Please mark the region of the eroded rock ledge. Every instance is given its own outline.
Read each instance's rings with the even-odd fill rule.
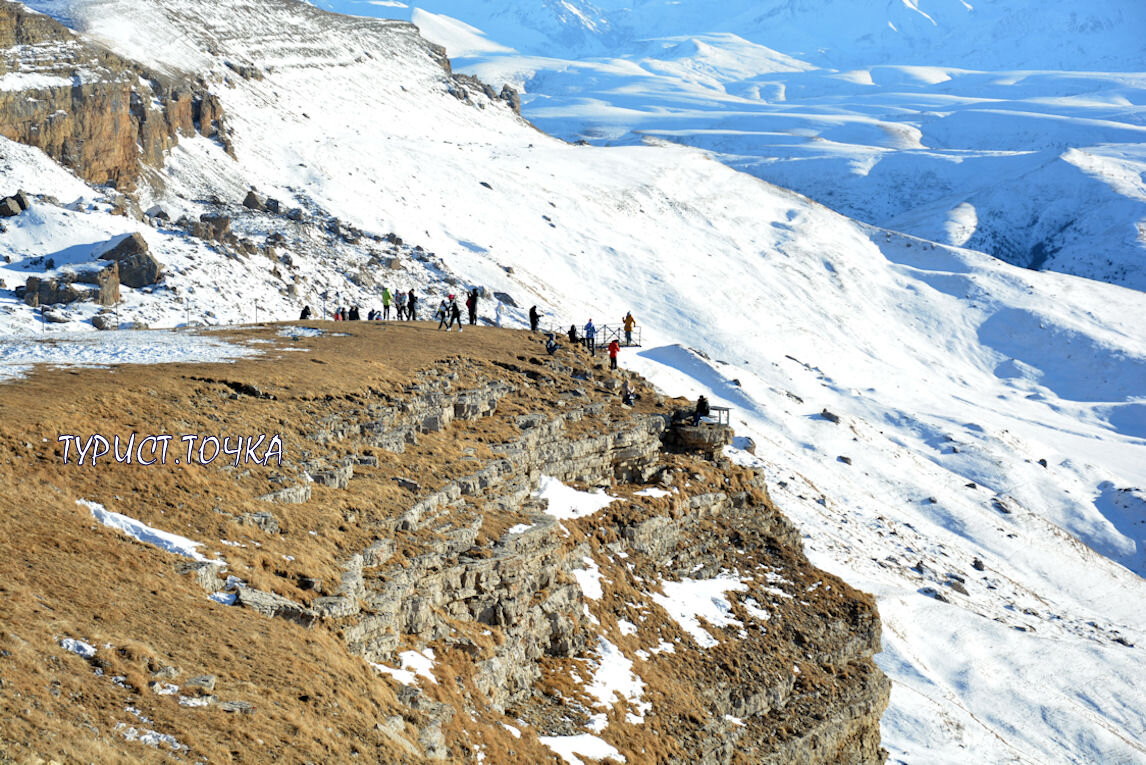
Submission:
[[[397,666],[400,652],[411,649],[453,657],[441,680],[408,686],[399,694],[419,735],[407,743],[425,757],[454,759],[467,752],[468,722],[478,710],[514,718],[537,736],[562,736],[597,730],[632,762],[879,763],[886,757],[879,745],[879,718],[887,703],[889,684],[870,659],[879,650],[880,626],[872,599],[808,564],[797,532],[770,502],[762,476],[718,454],[726,433],[667,437],[668,407],[635,413],[607,399],[607,381],[555,361],[532,358],[526,364],[489,367],[464,361],[423,371],[403,395],[320,418],[313,443],[357,450],[375,446],[399,455],[423,437],[484,419],[500,419],[512,437],[491,445],[488,459],[472,459],[473,471],[431,488],[411,479],[401,479],[414,496],[371,530],[375,540],[345,561],[337,592],[312,599],[307,607],[272,595],[241,595],[242,605],[301,624],[338,631],[350,651],[374,663]],[[712,641],[702,645],[657,603],[669,587],[724,580],[732,584],[725,590],[726,626],[695,622]],[[542,480],[604,490],[618,499],[597,513],[555,519],[537,493]],[[605,651],[621,651],[644,694],[603,705],[589,688]],[[512,401],[520,388],[551,388],[556,406],[545,412],[502,414],[499,404]],[[317,461],[308,466],[310,481],[342,490],[353,488],[357,460],[347,459],[335,468]],[[600,582],[601,593],[585,591],[586,573]],[[442,683],[458,687],[442,694]]]
[[[0,135],[40,149],[90,183],[109,184],[123,190],[133,190],[145,167],[161,168],[165,152],[183,136],[198,134],[217,140],[230,151],[221,105],[204,81],[159,74],[124,59],[86,39],[47,16],[31,12],[16,2],[1,2],[0,7],[0,76],[7,80],[0,92]]]

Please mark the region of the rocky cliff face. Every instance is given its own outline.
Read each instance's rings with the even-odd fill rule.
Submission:
[[[162,167],[164,153],[183,135],[200,134],[227,143],[221,105],[203,81],[161,75],[122,58],[73,32],[47,16],[28,11],[23,5],[7,0],[0,6],[0,135],[39,148],[92,184],[109,184],[128,191],[135,186],[144,167]]]
[[[726,434],[685,442],[665,438],[674,404],[631,375],[641,397],[635,409],[621,406],[616,392],[625,373],[612,373],[578,350],[538,356],[539,342],[523,332],[467,329],[466,356],[457,355],[461,338],[424,327],[349,325],[341,337],[283,337],[274,330],[236,335],[269,353],[266,359],[223,365],[142,369],[118,381],[96,370],[50,372],[7,388],[12,414],[0,427],[0,463],[29,477],[0,488],[0,507],[41,507],[37,514],[6,513],[21,548],[2,549],[5,693],[0,698],[3,739],[31,742],[2,755],[147,757],[148,749],[122,731],[147,728],[189,758],[292,761],[459,761],[556,762],[555,751],[591,740],[633,763],[880,763],[879,723],[889,685],[871,661],[881,636],[873,600],[807,563],[797,532],[770,502],[762,477],[709,448]],[[43,428],[20,415],[26,398],[70,431],[111,434],[128,426],[173,432],[281,433],[288,445],[283,463],[142,467],[105,456],[98,467],[61,466],[54,433],[43,457],[33,456]],[[111,533],[93,535],[91,515],[80,499],[203,542],[215,562],[179,559]],[[65,374],[72,394],[53,405],[41,402]],[[84,638],[95,655],[69,658],[66,637]]]

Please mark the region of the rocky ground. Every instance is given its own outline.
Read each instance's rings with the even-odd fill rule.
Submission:
[[[486,327],[445,334],[430,324],[319,323],[325,334],[268,326],[211,335],[262,349],[261,357],[230,363],[44,369],[4,387],[0,421],[0,501],[5,525],[0,582],[0,762],[173,760],[190,762],[557,761],[556,750],[589,736],[629,762],[880,762],[879,723],[889,685],[870,659],[879,646],[879,620],[870,597],[809,566],[794,528],[772,507],[761,477],[719,455],[730,434],[714,426],[669,452],[661,443],[672,410],[683,405],[633,378],[641,397],[634,408],[621,406],[617,392],[625,377],[577,349],[546,356],[537,335]],[[175,434],[165,464],[126,464],[110,454],[80,467],[74,448],[64,464],[63,434],[128,436]],[[188,463],[180,435],[282,438],[281,465],[261,447],[201,464],[197,446]],[[103,509],[200,543],[198,560],[138,541],[96,521]],[[616,499],[599,510],[562,511],[546,487],[605,493]],[[674,615],[682,589],[715,585],[707,601],[724,609]]]

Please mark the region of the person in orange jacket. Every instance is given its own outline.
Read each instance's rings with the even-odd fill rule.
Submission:
[[[622,322],[625,331],[626,345],[632,345],[632,331],[635,325],[635,319],[630,312],[627,312]]]

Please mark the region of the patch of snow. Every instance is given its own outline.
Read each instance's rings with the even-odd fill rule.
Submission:
[[[731,614],[731,604],[725,596],[725,592],[746,590],[747,586],[737,578],[724,575],[705,580],[695,580],[686,578],[679,582],[664,581],[660,583],[665,594],[652,594],[651,598],[666,611],[673,620],[703,648],[718,646],[719,641],[699,625],[698,616],[715,627],[742,626]]]
[[[593,514],[606,507],[617,499],[599,489],[594,492],[586,492],[575,489],[550,476],[542,476],[535,497],[544,500],[548,503],[546,513],[561,520],[566,520],[585,517]]]

